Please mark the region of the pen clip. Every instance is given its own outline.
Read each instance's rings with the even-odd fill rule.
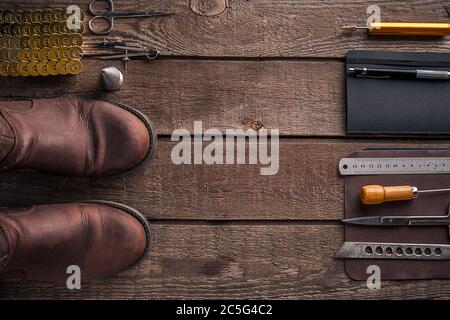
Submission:
[[[385,76],[376,76],[360,75],[355,75],[355,77],[359,78],[363,78],[378,79],[390,79],[391,77],[387,75]]]

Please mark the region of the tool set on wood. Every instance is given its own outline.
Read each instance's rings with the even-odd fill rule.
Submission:
[[[384,270],[383,279],[421,279],[450,278],[448,267],[450,263],[450,192],[448,179],[450,172],[450,149],[367,149],[340,160],[339,171],[345,179],[345,241],[337,253],[336,258],[346,259],[346,271],[351,278],[360,280],[364,279],[368,261],[377,259],[377,264]],[[428,262],[419,266],[411,263],[405,264],[402,260]],[[413,181],[416,186],[406,183]]]
[[[447,270],[450,265],[450,239],[449,235],[450,217],[449,205],[450,201],[450,163],[449,150],[425,149],[366,149],[340,161],[339,172],[345,179],[345,241],[337,253],[337,258],[345,259],[346,272],[353,279],[362,280],[367,278],[366,269],[373,259],[382,269],[382,278],[391,280],[450,278],[450,274]],[[447,82],[450,78],[450,54],[402,52],[350,51],[346,60],[347,82],[347,133],[352,134],[422,135],[450,133],[450,115],[447,102],[450,97],[450,87]],[[369,36],[400,36],[404,37],[419,36],[431,39],[450,35],[450,24],[446,22],[370,22],[367,26],[347,25],[342,26],[343,31],[367,30]]]
[[[86,15],[81,8],[77,16],[72,7],[51,9],[15,10],[6,9],[0,10],[0,76],[23,77],[28,77],[64,75],[77,75],[83,70],[82,58],[84,54],[83,45],[83,36],[85,32],[85,19]],[[93,0],[89,6],[89,13],[94,16],[88,23],[88,30],[97,35],[105,35],[111,33],[114,29],[115,19],[134,18],[151,18],[172,16],[174,13],[159,11],[115,11],[113,0]],[[119,39],[104,40],[94,44],[112,51],[111,54],[96,56],[103,60],[113,60],[120,59],[124,61],[125,70],[128,70],[128,62],[133,58],[143,58],[149,60],[154,60],[162,55],[170,55],[170,53],[145,47],[136,43]],[[107,6],[106,10],[96,9],[96,7],[103,4]],[[107,91],[110,86],[104,86],[102,82],[102,88]],[[106,29],[100,29],[106,23]],[[75,28],[73,22],[78,22]],[[114,88],[120,87],[115,84]],[[105,74],[104,69],[101,74]]]
[[[450,278],[450,183],[447,178],[450,173],[450,150],[410,150],[366,150],[340,161],[339,170],[346,182],[345,203],[345,241],[337,254],[338,258],[346,259],[346,271],[354,279],[364,279],[367,264],[354,261],[377,260],[386,271],[383,276],[390,279],[422,279],[442,277]],[[5,144],[16,153],[7,153],[1,163],[5,169],[29,169],[44,173],[80,177],[101,177],[126,172],[154,154],[156,134],[151,121],[139,111],[127,106],[94,100],[52,99],[29,102],[0,103],[1,124],[7,124]],[[350,51],[346,58],[347,88],[347,130],[349,134],[450,134],[450,107],[450,54]],[[29,271],[28,278],[32,280],[61,281],[65,276],[52,262],[53,253],[45,249],[57,246],[52,241],[69,241],[61,235],[66,227],[58,218],[62,211],[72,217],[69,226],[78,232],[71,235],[70,241],[77,243],[91,236],[83,227],[82,221],[88,216],[101,239],[106,233],[115,234],[114,225],[120,225],[123,232],[112,241],[89,247],[89,253],[110,267],[102,268],[75,249],[73,255],[88,271],[88,279],[94,279],[113,274],[137,261],[148,253],[150,239],[149,228],[143,216],[134,209],[115,203],[98,201],[67,205],[41,206],[17,215],[13,213],[0,217],[9,232],[20,234],[20,239],[5,239],[0,229],[0,268],[12,271],[22,267]],[[85,54],[85,35],[88,29],[93,35],[105,35],[117,30],[116,19],[168,18],[175,13],[160,11],[116,11],[112,0],[92,0],[87,11],[92,17],[85,28],[86,13],[81,10],[75,16],[73,9],[56,8],[24,10],[0,9],[0,77],[26,77],[76,75],[83,71],[82,59]],[[347,25],[340,27],[345,31],[367,30],[370,36],[408,36],[440,37],[450,35],[450,24],[443,22],[371,22],[367,26]],[[122,60],[126,71],[132,59],[141,58],[149,61],[172,54],[128,39],[113,38],[96,40],[92,43],[98,53],[92,56],[104,61]],[[124,74],[116,66],[105,66],[100,71],[100,89],[107,91],[118,91],[124,83]],[[60,233],[44,245],[36,235],[26,234],[26,227],[16,231],[16,224],[32,224],[34,215],[39,215],[44,229],[49,226]],[[31,248],[49,260],[38,269],[29,260],[20,260],[23,248]],[[95,212],[105,212],[106,221],[95,221]],[[56,130],[43,130],[50,116]],[[427,261],[432,264],[413,265],[397,264],[405,260],[411,263]],[[57,260],[63,264],[68,260],[62,249]],[[25,144],[10,143],[21,136]],[[111,253],[121,247],[124,256]],[[81,143],[93,138],[97,145]],[[33,141],[33,147],[25,148],[26,141]],[[97,8],[101,2],[106,5],[105,11]],[[68,134],[59,135],[66,127]]]

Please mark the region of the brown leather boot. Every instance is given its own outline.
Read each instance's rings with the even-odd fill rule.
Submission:
[[[103,101],[72,98],[60,98],[39,100],[0,102],[0,170],[25,169],[42,173],[76,177],[102,177],[122,173],[135,167],[152,156],[156,147],[156,134],[153,123],[142,113],[128,106]]]
[[[79,266],[81,271],[81,282],[104,278],[122,271],[135,264],[148,254],[150,246],[150,229],[145,218],[137,211],[129,207],[116,203],[99,201],[97,202],[35,206],[30,208],[0,212],[0,279],[17,279],[65,284],[69,276],[67,269],[71,265]]]

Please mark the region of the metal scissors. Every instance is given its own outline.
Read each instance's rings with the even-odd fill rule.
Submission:
[[[152,17],[169,16],[174,14],[172,13],[157,11],[146,11],[124,12],[118,12],[114,11],[114,7],[113,0],[92,0],[89,6],[90,13],[95,16],[89,21],[89,28],[94,34],[101,35],[105,35],[110,33],[114,28],[114,20],[117,19],[124,18],[147,17]],[[106,2],[108,5],[108,9],[102,12],[96,11],[93,5],[100,2]],[[99,22],[99,20],[107,21],[106,22],[109,27],[108,29],[98,31],[94,26],[96,22]]]

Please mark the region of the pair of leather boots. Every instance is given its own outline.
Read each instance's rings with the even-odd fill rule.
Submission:
[[[24,170],[69,177],[104,177],[126,173],[152,157],[156,147],[156,134],[153,123],[142,113],[128,106],[102,101],[71,98],[24,101],[0,102],[0,167],[1,171]],[[67,283],[69,266],[77,266],[81,272],[82,282],[108,277],[122,271],[135,264],[148,254],[151,240],[150,229],[145,217],[135,209],[117,203],[102,201],[89,201],[84,203],[72,203],[34,206],[30,208],[0,210],[0,279],[21,279],[46,282]]]

